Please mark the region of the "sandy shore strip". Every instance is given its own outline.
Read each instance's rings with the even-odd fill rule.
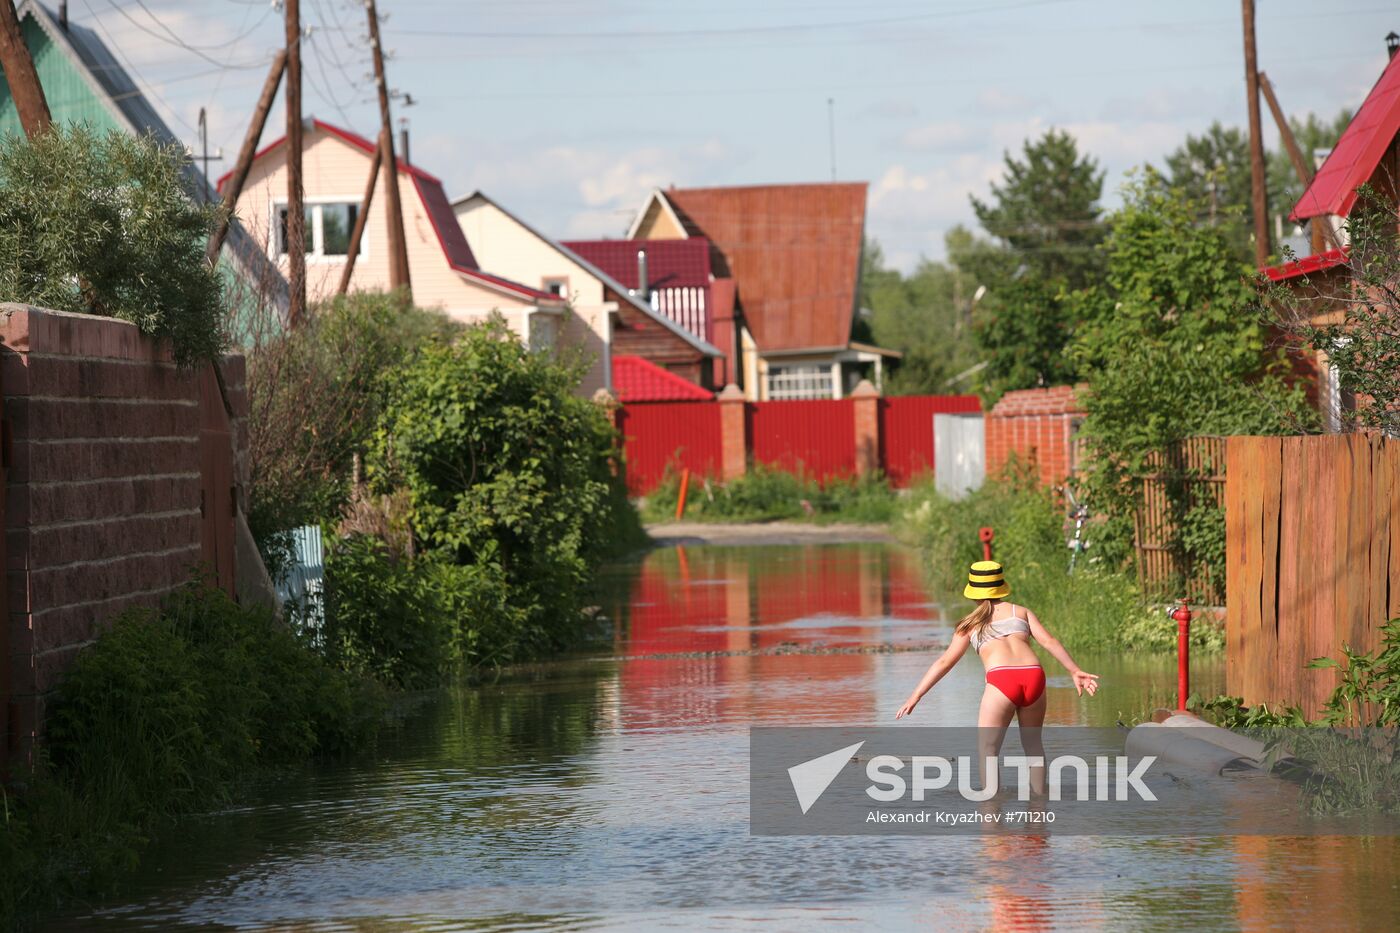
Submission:
[[[774,522],[739,524],[680,522],[648,524],[646,530],[657,546],[694,545],[742,545],[749,546],[868,542],[893,543],[895,539],[886,525],[845,523],[815,524],[796,522]]]

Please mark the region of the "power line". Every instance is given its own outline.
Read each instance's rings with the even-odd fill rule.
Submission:
[[[636,39],[678,37],[721,37],[741,35],[806,32],[898,24],[1012,10],[1072,2],[1077,0],[1025,0],[1016,3],[912,14],[903,16],[821,23],[799,23],[765,26],[664,30],[570,31],[531,31],[525,32],[426,30],[398,29],[398,34],[454,38],[495,39],[566,39],[572,41],[600,38],[607,39]]]
[[[153,19],[165,34],[153,30],[136,19],[114,0],[106,0],[110,6],[137,29],[161,41],[189,52],[216,66],[241,70],[250,70],[264,67],[262,63],[231,64],[219,61],[208,54],[206,50],[215,51],[230,47],[248,35],[261,24],[261,20],[244,35],[215,46],[197,47],[186,42],[171,30],[162,20],[149,10],[141,0],[137,0],[138,5]],[[91,13],[91,7],[85,2]]]

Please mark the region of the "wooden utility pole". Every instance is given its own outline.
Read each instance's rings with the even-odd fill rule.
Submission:
[[[1261,71],[1258,75],[1259,86],[1275,120],[1285,149],[1300,181],[1305,188],[1310,185],[1315,174],[1313,168],[1301,150],[1266,74]],[[1323,216],[1312,218],[1309,225],[1311,229],[1311,248],[1314,253],[1320,252],[1325,248],[1340,248],[1334,232]]]
[[[288,54],[285,49],[278,52],[272,64],[258,100],[252,119],[223,195],[224,209],[209,242],[206,255],[211,264],[216,261],[247,177],[260,140],[276,93],[286,66]]]
[[[31,139],[45,132],[51,124],[51,115],[33,61],[25,44],[15,8],[10,0],[0,0],[0,67],[3,71],[22,126],[27,137]]]
[[[381,119],[381,142],[388,227],[388,240],[390,267],[390,283],[392,288],[404,288],[411,301],[411,283],[402,210],[397,179],[397,164],[393,146],[392,124],[380,33],[375,0],[366,0],[369,34]]]
[[[1255,13],[1254,0],[1242,0],[1244,47],[1249,124],[1252,189],[1252,204],[1256,265],[1260,267],[1267,265],[1270,249],[1265,166],[1259,98],[1258,73],[1255,39]]]
[[[304,193],[302,169],[303,129],[301,110],[301,31],[299,17],[299,0],[285,0],[286,85],[285,100],[287,132],[287,174],[288,196],[285,243],[289,264],[289,296],[288,327],[295,328],[306,310],[306,237],[304,211]]]
[[[384,137],[382,132],[373,157],[365,190],[351,234],[345,263],[337,291],[338,295],[346,295],[351,280],[364,231],[375,191],[376,182],[381,165],[385,147]]]
[[[1313,174],[1311,167],[1306,162],[1282,110],[1270,81],[1265,73],[1261,71],[1257,77],[1259,88],[1263,94],[1273,116],[1281,136],[1283,144],[1298,177],[1305,186],[1311,182]]]

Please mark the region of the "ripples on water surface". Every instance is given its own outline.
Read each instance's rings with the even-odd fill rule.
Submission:
[[[146,860],[147,871],[118,900],[54,920],[51,930],[353,930],[357,931],[809,928],[818,925],[936,929],[1199,929],[1390,928],[1397,914],[1400,850],[1391,839],[1178,839],[1069,837],[769,838],[748,836],[747,728],[756,724],[863,724],[885,722],[930,661],[930,652],[848,653],[861,645],[941,645],[950,630],[924,592],[912,554],[883,545],[811,545],[794,547],[666,549],[614,569],[609,578],[615,641],[604,657],[559,664],[522,680],[446,693],[383,744],[375,759],[323,769],[264,788],[243,806],[181,824]],[[1081,657],[1106,687],[1094,700],[1077,697],[1064,676],[1051,676],[1048,718],[1053,723],[1105,725],[1173,695],[1172,660]],[[980,666],[968,658],[925,700],[915,718],[922,725],[972,724],[981,690]],[[1201,692],[1219,692],[1224,683],[1217,663],[1194,671]]]

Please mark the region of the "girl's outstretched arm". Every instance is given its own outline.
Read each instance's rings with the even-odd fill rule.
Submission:
[[[938,659],[934,661],[906,702],[900,708],[894,717],[898,719],[910,714],[921,699],[957,662],[964,654],[970,643],[968,634],[955,634],[950,644]]]
[[[1035,613],[1027,608],[1026,613],[1032,636],[1042,646],[1058,661],[1064,666],[1071,676],[1077,691],[1081,696],[1086,691],[1092,696],[1096,693],[1098,686],[1098,675],[1086,673],[1081,670],[1059,640],[1052,635],[1040,622]]]

